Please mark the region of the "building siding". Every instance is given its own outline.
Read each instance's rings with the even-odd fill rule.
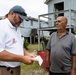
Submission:
[[[67,10],[72,9],[76,11],[76,0],[51,0],[47,3],[48,7],[48,13],[51,13],[55,11],[54,6],[54,4],[62,2],[64,2],[64,10]],[[75,13],[71,13],[71,17],[73,18],[72,21],[70,23],[69,15],[70,17],[69,12],[65,12],[67,13],[64,13],[64,16],[66,16],[68,20],[68,25],[71,23],[73,24],[71,25],[76,25],[75,20],[76,22],[76,18],[74,17],[76,17],[76,13],[74,14]],[[50,16],[53,21],[55,19],[54,15],[50,15],[49,18]],[[54,26],[54,24],[51,24],[51,26]]]

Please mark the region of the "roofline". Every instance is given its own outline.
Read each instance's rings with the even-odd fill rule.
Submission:
[[[47,3],[51,0],[48,0],[44,1],[44,4],[49,4]]]

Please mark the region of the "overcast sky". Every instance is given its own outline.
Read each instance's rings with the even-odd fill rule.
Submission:
[[[0,0],[0,16],[2,16],[6,14],[7,12],[8,14],[9,9],[15,5],[20,5],[24,8],[27,13],[27,15],[33,17],[38,18],[38,14],[39,15],[47,13],[48,9],[47,10],[47,6],[48,5],[44,4],[43,0]]]

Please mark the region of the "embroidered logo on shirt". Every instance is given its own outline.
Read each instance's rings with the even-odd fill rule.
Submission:
[[[17,42],[14,37],[13,40],[12,44],[13,42],[13,44]]]

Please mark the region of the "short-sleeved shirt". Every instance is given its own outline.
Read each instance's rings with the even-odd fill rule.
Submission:
[[[50,58],[51,62],[50,71],[56,73],[67,73],[71,71],[72,65],[72,61],[71,57],[74,55],[76,55],[76,40],[73,34],[71,33],[67,33],[63,36],[60,38],[58,37],[57,32],[55,32],[51,34],[50,40],[49,40],[47,45],[46,48],[48,50],[50,50],[51,57]]]
[[[4,49],[5,50],[11,53],[19,55],[24,55],[23,50],[23,40],[21,36],[21,34],[19,28],[16,29],[10,22],[8,19],[4,19],[6,20],[1,20],[0,23],[0,51],[1,53]],[[0,61],[0,66],[13,67],[15,67],[20,65],[20,62],[6,62]]]

